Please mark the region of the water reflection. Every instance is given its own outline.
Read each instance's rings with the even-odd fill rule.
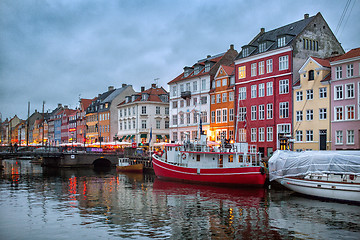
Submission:
[[[291,238],[304,239],[330,239],[334,237],[344,239],[358,239],[360,226],[360,206],[320,201],[296,196],[285,190],[229,188],[164,181],[150,174],[130,174],[118,173],[113,169],[105,171],[94,171],[90,169],[44,169],[27,161],[6,160],[2,162],[5,167],[0,179],[0,239],[58,239],[79,238],[95,239],[104,238],[146,239],[153,238],[164,239],[168,238],[175,239],[287,239]]]

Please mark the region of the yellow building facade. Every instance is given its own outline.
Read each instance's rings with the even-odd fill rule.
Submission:
[[[317,150],[330,150],[331,146],[330,121],[331,114],[330,103],[330,88],[331,70],[329,61],[322,59],[313,57],[309,57],[305,63],[299,71],[300,76],[300,80],[294,84],[293,99],[293,129],[294,143],[293,147],[294,151]]]

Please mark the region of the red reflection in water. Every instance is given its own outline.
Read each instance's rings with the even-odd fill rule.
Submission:
[[[71,202],[72,205],[76,205],[76,201],[77,201],[76,197],[77,191],[77,178],[75,177],[73,177],[69,179],[69,190],[70,196],[69,194],[70,199],[74,202]],[[73,207],[75,206],[70,206]]]

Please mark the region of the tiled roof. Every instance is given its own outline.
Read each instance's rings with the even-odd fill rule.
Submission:
[[[353,49],[342,55],[337,57],[330,62],[334,62],[342,60],[347,59],[348,59],[356,57],[359,57],[360,55],[360,48],[356,48],[354,49]]]
[[[265,52],[268,51],[273,50],[278,48],[277,45],[277,40],[278,36],[285,36],[283,35],[293,36],[286,44],[285,46],[289,46],[292,43],[296,36],[300,34],[305,28],[314,18],[316,16],[312,16],[292,23],[272,30],[270,31],[258,34],[248,45],[251,46],[255,47],[255,50],[248,55],[249,56],[259,54],[259,48],[260,43],[267,41],[272,42],[272,44],[267,48]],[[239,59],[243,58],[242,55],[242,50],[235,59]]]
[[[235,70],[234,65],[228,66],[226,66],[222,65],[222,67],[225,71],[228,76],[234,75],[235,74]]]
[[[330,72],[320,81],[322,82],[326,81],[330,81],[331,79],[331,72]]]
[[[330,61],[327,59],[323,59],[315,57],[310,57],[322,66],[330,68],[331,67],[330,65]]]
[[[164,102],[161,98],[160,96],[163,95],[168,95],[168,93],[163,87],[157,88],[159,87],[153,87],[152,85],[152,87],[142,92],[135,94],[136,95],[136,99],[134,101],[128,102],[128,103],[139,102],[150,102],[148,101],[155,102]],[[145,93],[149,95],[149,96],[146,101],[142,100],[142,94]],[[126,103],[125,99],[124,101],[117,105],[120,106]]]
[[[202,68],[202,69],[198,74],[194,75],[194,71],[193,71],[188,75],[190,76],[184,77],[184,73],[182,73],[178,76],[169,82],[167,83],[170,84],[177,82],[181,80],[183,80],[195,77],[196,76],[201,76],[209,74],[210,70],[209,72],[205,72],[205,68]],[[215,55],[215,56],[203,59],[200,60],[193,65],[194,66],[198,64],[204,65],[207,61],[215,62],[215,63],[219,61],[225,54],[226,53],[220,53],[222,54]],[[212,68],[214,67],[213,65]]]

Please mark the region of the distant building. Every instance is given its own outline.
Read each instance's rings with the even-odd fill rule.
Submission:
[[[295,138],[293,149],[297,151],[310,150],[331,150],[330,115],[331,110],[330,105],[330,84],[331,72],[329,60],[326,60],[313,57],[309,57],[308,59],[299,71],[300,75],[300,80],[294,84],[293,99],[293,120],[293,135]]]
[[[324,58],[329,57],[333,53],[343,54],[343,49],[320,13],[310,17],[306,13],[303,19],[267,32],[262,27],[259,34],[246,45],[242,49],[235,61],[235,74],[236,80],[235,99],[238,130],[236,136],[237,141],[245,141],[253,145],[252,150],[260,152],[265,156],[269,156],[277,149],[289,149],[291,145],[289,140],[293,138],[293,120],[292,93],[293,83],[300,79],[299,70],[310,56]]]
[[[360,75],[359,71],[360,57],[360,48],[356,48],[334,59],[330,62],[331,68],[331,105],[332,109],[331,120],[332,144],[332,149],[336,150],[349,149],[360,149]]]
[[[213,56],[208,56],[204,59],[198,61],[190,67],[186,66],[185,65],[183,73],[182,73],[168,83],[170,92],[170,136],[172,141],[177,142],[182,142],[185,138],[185,134],[188,134],[192,140],[198,138],[199,134],[199,125],[201,120],[202,130],[209,138],[216,136],[210,131],[210,93],[211,85],[218,70],[221,65],[228,66],[232,64],[238,53],[235,49],[233,45],[231,45],[229,50],[223,53]]]
[[[157,142],[169,142],[169,97],[168,93],[164,88],[155,86],[157,84],[152,84],[151,88],[145,90],[145,86],[141,88],[141,92],[126,96],[125,100],[118,105],[118,118],[119,126],[117,135],[119,141],[132,142],[139,144],[151,143],[151,145]]]

